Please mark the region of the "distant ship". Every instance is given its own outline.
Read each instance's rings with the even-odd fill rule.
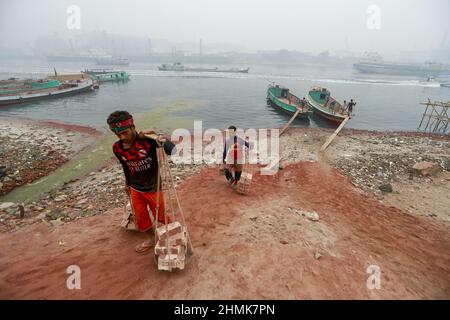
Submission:
[[[450,75],[450,68],[449,66],[437,63],[416,64],[398,63],[390,63],[368,62],[361,62],[353,65],[359,71],[365,73],[390,74],[388,75],[406,75],[429,76],[437,76]]]
[[[177,63],[169,64],[163,64],[160,66],[158,66],[158,70],[161,71],[181,71],[202,72],[220,72],[241,73],[248,73],[249,69],[250,68],[236,68],[224,69],[220,69],[217,67],[211,68],[193,67],[185,66],[179,62],[175,62]]]
[[[221,72],[238,73],[248,73],[250,68],[232,68],[228,69],[219,69],[215,71],[217,72]]]
[[[124,81],[129,80],[129,75],[127,72],[120,70],[118,71],[110,69],[93,69],[89,70],[87,68],[84,72],[83,70],[82,73],[88,74],[90,77],[100,82],[120,81]]]
[[[205,72],[212,72],[217,71],[218,68],[206,68],[196,67],[196,68],[184,66],[179,62],[175,62],[177,63],[169,64],[163,64],[160,66],[158,66],[158,70],[161,71],[186,71]]]
[[[163,64],[160,66],[158,66],[158,70],[161,71],[185,71],[185,68],[181,63],[177,62],[178,63],[168,64]]]
[[[448,75],[450,75],[450,66],[439,63],[429,62],[421,64],[413,63],[407,63],[385,62],[381,61],[381,56],[373,54],[368,56],[368,59],[354,64],[354,68],[363,73],[370,73],[394,75],[409,75],[429,77]]]

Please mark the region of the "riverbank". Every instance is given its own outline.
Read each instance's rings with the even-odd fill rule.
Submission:
[[[421,133],[389,132],[376,132],[357,130],[343,130],[326,151],[325,156],[320,156],[318,150],[323,143],[333,131],[329,129],[291,128],[280,138],[280,167],[304,161],[325,163],[347,177],[351,183],[367,196],[375,197],[380,201],[399,207],[414,214],[426,216],[450,224],[450,212],[443,209],[450,207],[448,196],[450,192],[450,143],[448,137]],[[18,203],[6,209],[0,209],[0,232],[11,231],[24,225],[43,221],[51,225],[58,225],[87,216],[97,215],[126,204],[127,198],[123,191],[124,183],[122,168],[115,159],[111,158],[98,169],[78,178],[67,181],[61,186],[44,195],[40,200],[25,204],[22,211]],[[25,131],[29,135],[40,135],[40,139],[55,148],[62,148],[64,162],[70,158],[64,154],[74,154],[91,143],[93,138],[99,135],[99,131],[85,132],[86,128],[77,128],[75,132],[65,124],[48,123],[47,130],[40,127],[39,131]],[[178,165],[170,164],[177,184],[198,173],[208,165],[204,164]],[[441,169],[439,173],[429,177],[419,177],[411,174],[412,167],[420,161],[429,161],[437,164]],[[33,125],[28,122],[21,124],[12,122],[20,128]],[[31,145],[36,147],[34,139],[27,138]],[[18,161],[15,165],[23,168],[25,164]],[[12,138],[16,137],[16,132],[12,130]],[[56,138],[59,144],[52,145]],[[67,128],[73,131],[60,131]],[[91,138],[86,140],[86,134]],[[36,146],[42,148],[42,143]]]
[[[324,155],[320,157],[318,151],[323,143],[333,131],[324,129],[313,129],[295,128],[288,131],[280,140],[282,159],[281,166],[302,161],[312,161],[325,163],[336,169],[366,196],[375,197],[381,202],[398,207],[408,212],[438,220],[450,225],[450,200],[449,196],[450,192],[450,138],[446,136],[415,132],[382,132],[346,129],[342,130],[327,149]],[[413,167],[419,162],[427,162],[434,163],[440,169],[435,174],[425,177],[415,174]]]
[[[275,176],[262,176],[255,172],[250,194],[242,196],[229,189],[217,168],[203,165],[171,165],[195,251],[194,257],[185,270],[172,275],[157,271],[151,254],[137,255],[133,248],[147,235],[123,230],[119,227],[127,199],[123,190],[124,180],[120,165],[113,159],[99,169],[66,184],[40,200],[25,205],[22,220],[18,209],[11,208],[1,212],[0,264],[4,266],[0,273],[0,297],[8,299],[38,298],[57,299],[77,298],[119,299],[446,299],[450,294],[450,198],[450,174],[448,164],[450,156],[450,142],[448,137],[414,133],[396,133],[343,130],[322,156],[317,152],[333,130],[291,128],[280,139],[281,169]],[[74,263],[82,269],[82,290],[66,290],[66,268]],[[374,265],[382,269],[381,290],[370,290],[367,286],[367,268]],[[413,167],[424,160],[439,165],[438,170],[427,176],[414,173]]]
[[[94,128],[67,124],[50,121],[36,121],[28,119],[21,119],[6,117],[0,117],[0,143],[1,147],[0,154],[0,197],[5,195],[17,187],[22,185],[31,183],[42,177],[46,176],[91,144],[101,133]]]

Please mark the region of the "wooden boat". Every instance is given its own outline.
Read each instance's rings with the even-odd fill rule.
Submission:
[[[23,79],[25,80],[16,79],[13,81],[0,81],[0,95],[4,95],[8,94],[19,93],[25,91],[33,91],[37,90],[48,89],[57,87],[61,85],[60,81],[54,79],[50,79],[40,79],[36,80],[32,79]]]
[[[49,98],[58,97],[76,94],[82,92],[93,91],[98,82],[91,79],[87,79],[83,81],[79,80],[73,81],[67,81],[62,83],[56,87],[52,87],[35,90],[27,90],[11,93],[4,94],[0,94],[0,106],[23,103],[38,100]]]
[[[298,117],[303,118],[308,118],[313,112],[309,107],[306,101],[303,101],[291,93],[290,93],[288,88],[278,85],[272,84],[268,86],[267,95],[267,101],[279,109],[288,113],[293,114],[298,110],[301,110],[298,115]]]
[[[326,119],[335,123],[341,123],[348,115],[346,111],[342,105],[337,101],[331,97],[330,92],[326,88],[318,87],[313,87],[309,92],[307,96],[307,100],[310,107],[313,109],[314,113]]]
[[[1,88],[17,84],[18,83],[22,83],[27,80],[31,80],[30,81],[33,79],[21,79],[13,77],[5,80],[0,80],[0,88]]]

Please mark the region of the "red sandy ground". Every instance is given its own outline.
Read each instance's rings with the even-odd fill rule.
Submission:
[[[138,255],[133,247],[144,239],[146,235],[125,231],[119,228],[122,212],[119,208],[102,215],[86,218],[54,228],[42,223],[28,226],[14,233],[0,235],[0,299],[84,299],[88,298],[109,299],[338,299],[450,299],[450,240],[448,227],[385,205],[360,193],[347,179],[335,170],[318,163],[303,162],[286,167],[275,176],[255,176],[250,195],[244,196],[235,193],[225,185],[224,176],[218,176],[218,169],[210,168],[184,182],[178,190],[195,250],[195,255],[185,270],[172,273],[157,271],[152,254]],[[67,290],[66,285],[66,268],[70,265],[79,265],[81,269],[81,290]],[[369,265],[378,265],[381,270],[381,290],[369,290],[366,285],[368,275],[365,271]],[[312,222],[286,208],[288,207],[317,212],[320,216],[320,222]],[[323,256],[318,260],[313,257],[318,250]],[[58,245],[59,240],[64,240],[65,246]]]
[[[92,127],[83,125],[79,125],[67,123],[48,120],[41,120],[37,121],[37,123],[45,127],[50,127],[54,128],[67,130],[72,131],[76,131],[81,133],[85,133],[94,136],[101,136],[102,133],[98,130]]]

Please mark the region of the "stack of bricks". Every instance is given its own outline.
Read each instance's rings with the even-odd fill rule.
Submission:
[[[237,186],[237,187],[236,191],[241,194],[245,194],[249,193],[251,183],[252,179],[252,173],[242,172],[241,177]]]
[[[157,242],[155,246],[155,256],[157,256],[158,266],[158,270],[164,270],[171,271],[176,268],[181,270],[184,269],[187,246],[187,237],[185,228],[178,222],[172,222],[167,225],[167,228],[164,224],[156,229],[156,236]]]

